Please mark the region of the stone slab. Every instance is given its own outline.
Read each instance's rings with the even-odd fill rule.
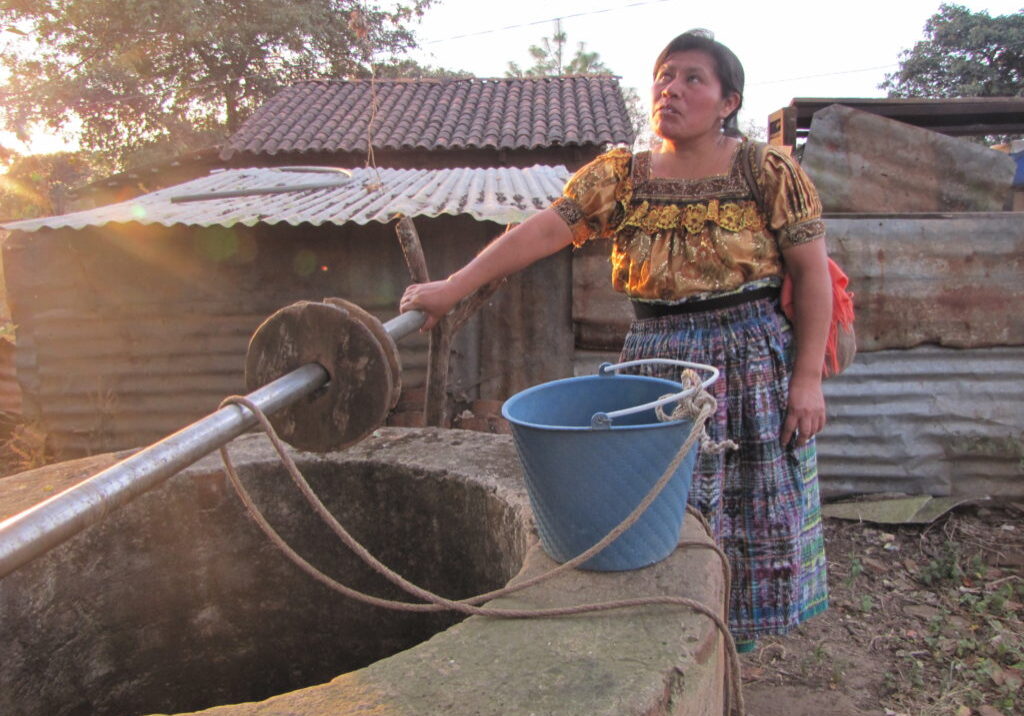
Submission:
[[[567,617],[518,620],[472,617],[416,647],[324,684],[275,697],[263,702],[219,707],[200,712],[208,716],[357,715],[419,716],[429,714],[508,716],[539,714],[614,716],[671,714],[706,716],[723,714],[723,671],[721,639],[711,620],[686,608],[655,606]],[[717,556],[708,549],[681,547],[664,561],[641,570],[617,573],[573,571],[489,604],[496,607],[532,609],[664,594],[684,596],[722,610],[722,570]],[[556,564],[535,545],[514,583],[554,568]],[[708,542],[702,530],[688,515],[681,539]]]
[[[552,619],[508,620],[472,617],[361,669],[332,671],[297,688],[271,690],[284,658],[326,664],[361,634],[339,630],[338,622],[355,619],[380,641],[390,615],[315,588],[254,529],[225,482],[219,457],[209,456],[3,580],[0,616],[8,646],[0,682],[0,712],[36,714],[169,711],[182,693],[202,693],[203,702],[177,710],[224,703],[204,713],[240,714],[624,714],[708,716],[722,713],[723,665],[720,635],[707,617],[680,607],[657,606]],[[406,566],[434,580],[433,564],[461,559],[462,571],[520,581],[555,566],[538,546],[528,547],[531,530],[529,507],[511,437],[452,430],[386,428],[341,454],[293,453],[321,495],[333,496],[332,483],[346,481],[343,493],[330,499],[356,503],[347,516],[387,534],[374,551],[386,561],[402,552],[414,555]],[[690,597],[722,612],[722,567],[712,550],[686,546],[647,569],[619,573],[571,572],[496,602],[496,606],[534,608],[664,594]],[[303,553],[324,561],[337,546],[300,527],[311,518],[295,499],[264,436],[249,435],[232,442],[232,458],[257,499]],[[0,482],[14,496],[6,509],[17,511],[109,465],[114,456],[100,456],[13,476]],[[401,507],[421,518],[410,533],[386,513]],[[682,539],[710,543],[691,518],[686,520]],[[255,685],[264,691],[247,702],[224,695]],[[327,570],[351,578],[354,570],[338,555]],[[467,541],[474,547],[461,557],[456,554]]]

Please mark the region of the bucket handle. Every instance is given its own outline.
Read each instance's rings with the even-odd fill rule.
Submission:
[[[603,363],[598,370],[598,375],[607,376],[617,373],[619,369],[652,364],[673,366],[711,372],[711,376],[705,380],[697,387],[685,389],[678,393],[665,396],[654,401],[630,408],[626,408],[607,413],[599,412],[593,414],[591,421],[591,427],[597,429],[607,429],[611,427],[612,420],[670,404],[681,400],[693,394],[700,389],[706,389],[720,377],[720,371],[713,366],[672,359],[651,358],[623,362],[615,364]]]

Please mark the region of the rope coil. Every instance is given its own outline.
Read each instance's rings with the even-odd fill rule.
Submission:
[[[632,526],[657,497],[698,440],[708,440],[704,425],[717,408],[717,402],[701,388],[689,399],[680,402],[675,411],[686,410],[694,422],[689,435],[660,478],[632,512],[615,528],[588,550],[553,569],[517,584],[460,600],[452,600],[415,585],[379,561],[343,527],[329,511],[309,485],[263,411],[245,396],[231,396],[222,401],[221,407],[232,404],[244,407],[255,415],[296,486],[317,515],[325,522],[341,541],[375,571],[396,586],[423,603],[412,603],[387,599],[364,593],[342,584],[313,566],[294,550],[269,523],[255,504],[234,468],[226,445],[219,449],[229,480],[250,516],[264,533],[290,560],[311,577],[343,596],[383,608],[411,612],[431,612],[450,610],[466,615],[505,618],[530,618],[564,616],[659,604],[687,607],[709,618],[722,635],[726,648],[725,694],[728,713],[741,716],[745,713],[740,676],[740,665],[734,641],[724,621],[706,605],[685,597],[655,596],[625,599],[563,607],[531,609],[509,609],[477,606],[482,603],[520,591],[575,568],[602,550]],[[731,574],[727,556],[715,544],[682,542],[680,546],[696,546],[711,549],[718,554],[723,566],[726,613],[728,609]],[[687,512],[696,516],[712,541],[713,536],[707,523],[699,513],[687,505]]]

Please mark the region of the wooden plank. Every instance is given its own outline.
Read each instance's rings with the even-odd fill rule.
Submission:
[[[633,317],[631,305],[624,295],[613,290],[611,283],[611,269],[609,263],[609,244],[605,241],[591,241],[573,253],[573,281],[572,314],[576,337],[576,346],[581,349],[617,351],[621,349],[622,343]]]

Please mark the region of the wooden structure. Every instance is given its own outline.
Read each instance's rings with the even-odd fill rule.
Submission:
[[[406,81],[375,88],[380,105],[373,108],[367,83],[305,83],[259,110],[222,152],[221,161],[255,167],[211,173],[205,192],[312,182],[301,173],[262,168],[294,163],[314,167],[317,182],[334,182],[321,167],[365,164],[365,124],[374,123],[377,157],[407,168],[357,169],[352,191],[340,197],[347,185],[290,194],[177,201],[196,191],[180,186],[138,197],[122,205],[8,226],[15,232],[4,246],[8,293],[18,330],[18,377],[26,397],[26,412],[45,420],[57,452],[67,456],[147,444],[211,411],[223,396],[243,392],[242,373],[248,338],[265,317],[293,301],[343,297],[386,319],[394,315],[410,274],[393,226],[396,211],[415,219],[431,276],[446,276],[474,256],[510,222],[518,222],[551,204],[567,175],[564,163],[585,164],[609,144],[633,141],[617,80],[608,77],[499,80]],[[444,424],[473,401],[501,399],[532,384],[572,374],[571,255],[566,249],[514,277],[456,336],[437,334],[436,341],[452,341],[446,415],[433,417]],[[403,384],[414,389],[427,381],[426,336],[403,342]],[[553,192],[539,185],[536,175],[563,174]]]
[[[795,146],[797,140],[807,136],[814,113],[832,104],[839,104],[952,136],[962,136],[996,134],[1024,134],[1024,97],[980,97],[976,98],[794,98],[789,106],[780,109],[769,116],[769,144]]]

